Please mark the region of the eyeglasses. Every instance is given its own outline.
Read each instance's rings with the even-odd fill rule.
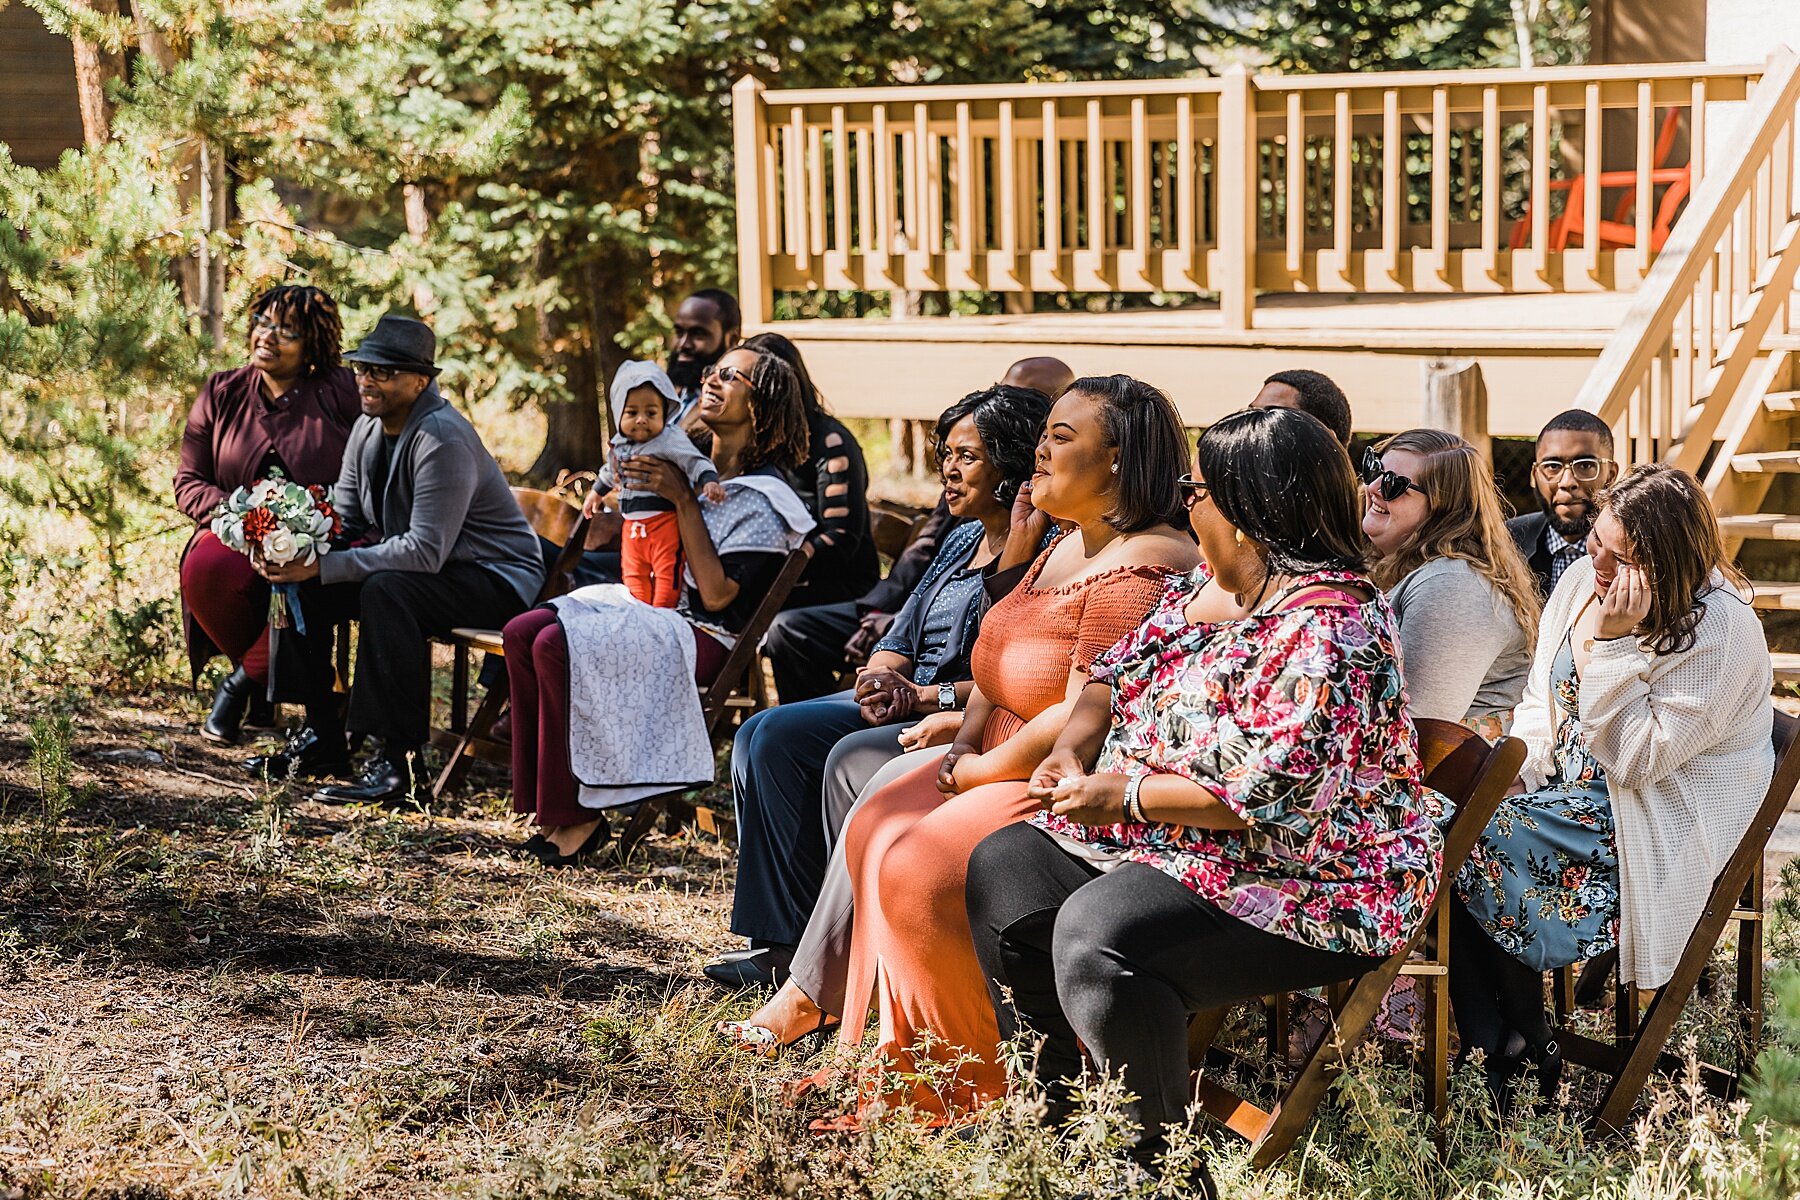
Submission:
[[[1604,467],[1612,464],[1614,460],[1588,456],[1582,456],[1567,460],[1552,458],[1535,461],[1534,469],[1545,482],[1558,482],[1566,471],[1572,473],[1575,480],[1582,483],[1593,482],[1599,478]]]
[[[350,366],[353,373],[358,378],[366,377],[378,383],[384,383],[392,381],[401,372],[398,368],[377,365],[361,362],[352,362]]]
[[[702,370],[701,378],[704,380],[716,377],[722,384],[730,384],[734,382],[741,381],[749,386],[750,380],[748,372],[726,365],[711,364]]]
[[[1391,502],[1400,498],[1408,490],[1415,490],[1426,496],[1425,490],[1406,476],[1400,475],[1386,468],[1379,455],[1371,448],[1365,448],[1361,468],[1362,482],[1385,501]]]
[[[1190,510],[1201,500],[1210,497],[1210,484],[1204,481],[1194,479],[1191,475],[1185,475],[1178,478],[1176,482],[1178,487],[1182,490],[1184,505]]]
[[[302,340],[304,335],[300,332],[290,327],[278,324],[266,315],[258,314],[251,321],[253,331],[270,331],[277,340],[285,344],[292,344]]]

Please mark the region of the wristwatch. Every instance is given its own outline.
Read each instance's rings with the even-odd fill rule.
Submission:
[[[937,687],[939,711],[947,712],[958,710],[958,700],[954,683],[940,682]]]

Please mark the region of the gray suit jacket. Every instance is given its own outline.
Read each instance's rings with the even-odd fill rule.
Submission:
[[[419,397],[391,454],[380,512],[375,512],[376,472],[383,444],[382,422],[371,416],[359,417],[350,434],[332,499],[350,540],[373,528],[382,536],[376,544],[333,551],[320,558],[322,583],[360,581],[381,570],[436,574],[448,563],[476,563],[500,575],[528,605],[536,599],[545,575],[539,541],[512,494],[505,477],[471,425],[431,384]]]

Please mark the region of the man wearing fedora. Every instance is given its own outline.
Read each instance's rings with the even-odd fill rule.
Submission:
[[[458,627],[499,628],[533,602],[545,577],[539,542],[515,500],[504,475],[472,426],[436,389],[435,334],[421,321],[389,314],[347,359],[356,377],[362,414],[351,431],[332,501],[345,526],[339,546],[308,564],[257,567],[273,583],[301,583],[301,614],[307,628],[282,630],[275,672],[291,671],[298,679],[282,688],[306,705],[307,725],[279,752],[250,761],[252,773],[265,778],[345,776],[351,772],[346,732],[374,735],[379,747],[354,781],[323,786],[313,798],[338,803],[391,801],[406,797],[419,779],[417,753],[429,737],[430,639]],[[333,693],[332,626],[345,615],[359,618],[360,633],[347,717],[340,720]]]

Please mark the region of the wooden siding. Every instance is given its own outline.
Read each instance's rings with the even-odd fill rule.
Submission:
[[[33,166],[52,166],[63,150],[81,145],[83,137],[69,40],[48,31],[37,12],[18,2],[0,9],[0,142],[6,143],[15,162]]]

